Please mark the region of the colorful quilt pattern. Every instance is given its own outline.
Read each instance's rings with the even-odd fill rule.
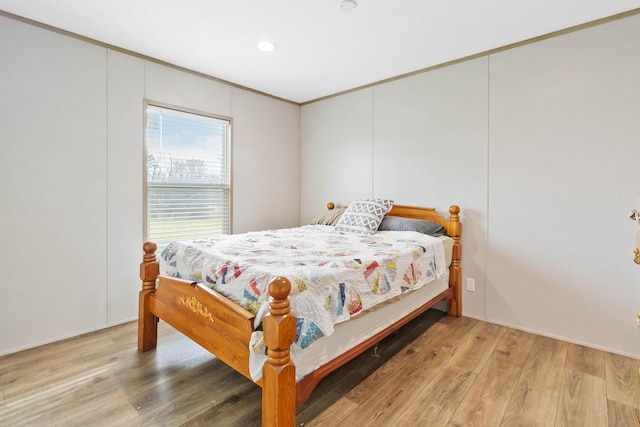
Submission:
[[[276,276],[288,277],[292,285],[290,297],[292,312],[297,316],[297,337],[292,349],[293,354],[308,347],[317,340],[332,333],[334,326],[380,303],[406,292],[419,288],[446,273],[444,247],[439,239],[411,231],[380,231],[373,235],[362,235],[337,231],[333,226],[309,225],[295,228],[256,232],[171,243],[162,252],[160,258],[161,274],[204,283],[256,315],[256,329],[268,310],[268,283]],[[265,351],[259,331],[252,341],[255,352],[262,355]]]

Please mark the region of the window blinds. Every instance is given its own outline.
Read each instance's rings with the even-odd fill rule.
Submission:
[[[223,119],[147,104],[146,116],[146,239],[155,242],[161,247],[173,240],[185,240],[230,233],[230,195],[231,191],[230,172],[230,122]]]

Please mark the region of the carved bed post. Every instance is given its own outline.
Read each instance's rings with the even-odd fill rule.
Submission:
[[[295,418],[296,400],[295,367],[290,358],[290,347],[296,338],[296,318],[290,311],[290,305],[288,296],[292,287],[288,279],[281,277],[276,277],[269,283],[269,292],[272,298],[269,312],[263,320],[264,341],[268,349],[268,359],[263,368],[262,415],[262,426],[291,427],[295,425]]]
[[[450,285],[454,290],[454,299],[449,301],[449,315],[459,317],[462,315],[462,301],[461,294],[462,290],[461,285],[462,280],[461,271],[461,246],[460,242],[461,230],[461,225],[459,216],[460,210],[459,206],[454,205],[449,208],[450,215],[447,230],[448,234],[454,241],[451,267],[450,268]]]
[[[142,281],[142,289],[139,294],[138,336],[138,350],[142,352],[155,349],[157,345],[157,317],[150,312],[150,296],[156,291],[156,280],[159,274],[159,264],[156,259],[155,252],[157,248],[157,244],[150,242],[146,242],[143,246],[144,255],[143,261],[140,265],[140,277]]]

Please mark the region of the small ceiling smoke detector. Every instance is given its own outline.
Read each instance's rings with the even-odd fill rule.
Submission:
[[[343,11],[349,11],[354,10],[357,6],[357,2],[354,0],[341,0],[340,5],[340,9]]]
[[[258,43],[257,46],[258,49],[264,52],[270,52],[276,49],[276,45],[273,42],[264,40]]]

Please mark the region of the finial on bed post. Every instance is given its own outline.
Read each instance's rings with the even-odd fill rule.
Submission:
[[[296,318],[290,311],[289,295],[291,288],[289,280],[283,277],[276,277],[269,283],[269,293],[272,297],[268,314],[263,318],[264,341],[267,347],[268,360],[263,367],[262,414],[262,426],[282,427],[295,425],[295,416],[296,400],[295,367],[290,357],[290,348],[296,337]]]
[[[449,235],[454,241],[452,257],[452,261],[450,269],[450,285],[454,290],[454,299],[449,301],[449,314],[452,316],[458,317],[462,315],[462,301],[461,294],[462,290],[461,285],[462,280],[461,271],[461,246],[460,242],[461,230],[461,224],[459,216],[460,210],[459,206],[453,204],[449,209],[450,216],[447,227],[447,231]]]
[[[332,202],[328,202],[327,205],[327,209],[329,210],[333,210],[335,208],[335,204]]]
[[[156,348],[157,342],[157,318],[150,312],[150,298],[156,289],[156,280],[159,274],[159,265],[156,258],[155,252],[157,248],[156,244],[152,242],[146,242],[143,246],[143,261],[140,265],[140,277],[142,281],[142,289],[139,294],[138,334],[138,350],[143,352]]]

